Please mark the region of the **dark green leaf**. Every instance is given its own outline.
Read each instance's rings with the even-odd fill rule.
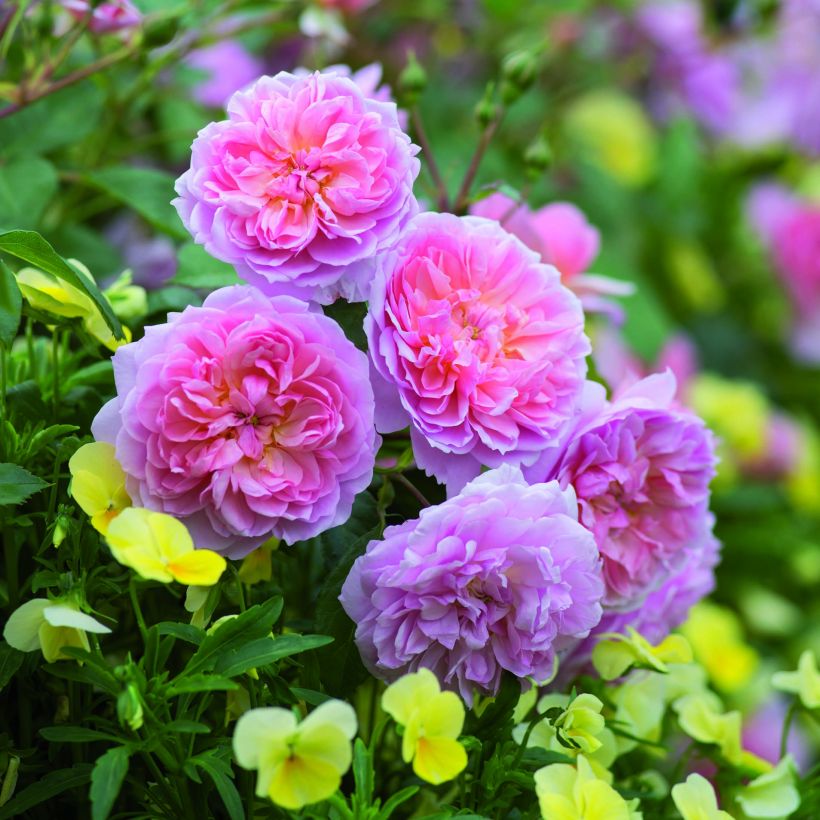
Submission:
[[[0,234],[0,250],[16,257],[71,284],[89,296],[97,307],[117,340],[124,338],[122,327],[108,302],[91,279],[80,273],[58,254],[48,242],[36,232],[16,230]]]
[[[366,303],[348,303],[341,299],[323,309],[325,314],[336,321],[342,328],[348,339],[360,350],[367,351],[367,340],[364,329],[364,319],[367,312]]]
[[[178,679],[197,673],[214,669],[222,656],[240,649],[249,642],[269,635],[282,610],[283,600],[278,595],[265,603],[250,608],[235,618],[225,622],[211,635],[206,636]]]
[[[0,644],[0,692],[6,686],[22,664],[25,653],[13,648],[4,641]]]
[[[180,719],[174,720],[164,726],[165,731],[174,733],[191,734],[210,734],[211,728],[205,724],[191,720]]]
[[[22,296],[13,274],[6,264],[0,260],[0,344],[9,347],[16,336],[20,321],[22,308]]]
[[[182,310],[190,305],[199,306],[203,301],[197,291],[187,287],[171,285],[167,285],[159,290],[153,290],[148,293],[148,315],[164,314],[170,311]]]
[[[201,644],[205,635],[205,631],[193,625],[174,622],[160,622],[156,627],[160,635],[170,635],[181,640],[197,645]]]
[[[32,495],[47,486],[46,482],[17,465],[8,463],[0,463],[0,506],[20,504]]]
[[[52,799],[66,790],[87,784],[91,776],[92,768],[91,764],[82,763],[76,765],[69,769],[62,769],[51,772],[22,791],[0,809],[0,820],[9,820],[13,818],[22,816],[31,808]]]
[[[114,735],[96,730],[83,727],[71,726],[53,726],[40,729],[40,734],[47,740],[54,742],[80,743],[100,741],[122,742],[122,738]]]
[[[168,686],[165,691],[167,697],[171,698],[183,694],[213,691],[225,691],[237,689],[239,685],[224,676],[205,674],[196,674],[186,676]]]
[[[110,749],[96,760],[91,777],[91,786],[89,795],[92,809],[92,820],[106,820],[116,800],[128,769],[129,757],[129,750],[123,746],[118,746]]]
[[[57,190],[57,173],[52,164],[38,156],[22,156],[11,160],[5,164],[0,164],[0,230],[33,229],[37,227],[44,210]]]
[[[240,283],[240,279],[231,265],[215,259],[206,252],[203,247],[192,243],[187,243],[179,249],[178,256],[179,267],[177,273],[170,282],[172,284],[209,290]]]
[[[113,695],[117,695],[121,689],[119,683],[111,673],[107,673],[98,667],[89,664],[81,665],[74,665],[55,663],[44,666],[45,671],[56,677],[67,680],[90,684]]]
[[[385,803],[378,815],[379,820],[387,820],[398,807],[400,805],[408,800],[416,794],[419,790],[419,786],[409,786],[392,795]]]
[[[227,677],[232,677],[245,673],[253,668],[264,666],[290,656],[326,645],[332,641],[331,637],[320,635],[309,635],[287,634],[276,637],[264,637],[233,648],[221,654],[214,667],[214,671]]]
[[[374,787],[374,776],[372,755],[367,746],[361,738],[356,738],[353,751],[352,767],[356,789],[356,794],[363,804],[368,806],[372,803]]]
[[[214,753],[206,753],[190,759],[189,762],[205,771],[216,787],[231,820],[245,820],[245,814],[240,796],[231,778],[232,773],[230,766],[220,759],[216,757]]]
[[[133,209],[157,229],[177,238],[184,238],[188,236],[171,202],[175,196],[174,187],[175,178],[166,172],[154,169],[123,166],[106,168],[89,173],[83,176],[84,181],[107,194],[120,203]]]
[[[327,694],[313,690],[296,687],[291,687],[291,691],[295,697],[311,705],[316,706],[320,705],[330,699],[330,698]]]

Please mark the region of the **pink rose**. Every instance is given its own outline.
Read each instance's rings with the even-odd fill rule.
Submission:
[[[92,33],[99,34],[115,32],[138,26],[142,23],[142,16],[139,10],[128,0],[111,0],[107,2],[102,2],[93,10],[87,27]],[[62,0],[62,7],[76,20],[81,21],[86,17],[91,6],[89,0]]]

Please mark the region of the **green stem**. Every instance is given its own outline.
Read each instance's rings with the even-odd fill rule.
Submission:
[[[779,757],[781,760],[787,753],[788,741],[793,720],[799,708],[798,700],[794,700],[790,706],[785,718],[781,734]]]
[[[7,380],[7,365],[6,356],[7,356],[5,344],[0,343],[0,420],[6,420],[6,402]]]
[[[57,415],[59,407],[60,391],[59,364],[59,354],[60,348],[59,333],[56,329],[52,334],[52,360],[51,364],[52,372],[52,404],[54,417],[54,421],[57,422]]]
[[[483,130],[476,148],[455,200],[453,212],[457,215],[461,215],[466,211],[473,182],[479,169],[483,157],[503,119],[504,109],[500,108],[498,113]]]
[[[144,643],[147,641],[147,628],[138,599],[136,584],[136,580],[133,575],[129,582],[129,595],[140,632]]]

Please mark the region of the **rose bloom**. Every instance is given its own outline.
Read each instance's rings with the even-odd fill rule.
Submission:
[[[378,395],[377,428],[384,433],[410,425],[416,463],[456,492],[485,466],[533,461],[543,449],[557,445],[558,435],[575,413],[583,386],[589,342],[583,332],[584,316],[578,299],[561,284],[559,274],[494,221],[427,212],[413,220],[396,248],[380,258],[380,271],[374,283],[365,324],[374,371],[374,386]]]
[[[503,671],[544,682],[552,677],[556,655],[587,635],[601,617],[600,599],[603,589],[598,552],[591,534],[577,522],[577,504],[572,490],[562,491],[556,482],[528,486],[518,468],[507,465],[482,474],[445,503],[422,510],[419,518],[385,529],[383,540],[372,541],[354,564],[339,597],[348,615],[356,622],[356,641],[365,664],[376,677],[392,680],[423,667],[430,668],[444,685],[457,689],[469,704],[475,693],[497,693]]]
[[[374,5],[379,0],[318,0],[319,5],[325,8],[332,9],[337,9],[344,13],[354,14],[362,11]]]
[[[109,2],[102,2],[94,8],[88,23],[88,29],[94,34],[102,34],[120,31],[141,25],[142,16],[139,10],[128,0],[113,0]],[[77,21],[81,21],[87,16],[91,6],[90,0],[62,0],[61,6]]]
[[[604,605],[623,612],[634,609],[685,565],[690,549],[703,541],[710,531],[709,483],[715,472],[714,438],[698,417],[674,404],[676,382],[670,371],[641,380],[611,402],[606,401],[603,386],[588,382],[583,417],[560,453],[552,451],[525,472],[531,481],[558,480],[562,487],[573,486],[579,499],[580,521],[592,531],[602,555],[606,591]]]
[[[263,77],[247,90],[235,93],[227,105],[228,119],[207,125],[193,142],[191,168],[177,180],[175,206],[194,239],[212,255],[235,266],[240,276],[270,295],[290,294],[328,304],[340,295],[352,301],[366,300],[374,271],[374,257],[395,242],[408,219],[418,210],[411,188],[419,170],[416,148],[399,126],[395,104],[368,97],[352,78],[329,72],[298,76],[282,71],[274,77]]]
[[[354,496],[370,483],[378,441],[373,425],[373,401],[365,356],[348,341],[336,323],[293,297],[267,298],[252,286],[234,286],[215,291],[203,304],[169,316],[168,323],[147,328],[142,340],[120,348],[113,359],[117,396],[100,411],[92,427],[95,438],[114,444],[118,460],[127,474],[127,491],[136,504],[178,516],[187,525],[197,546],[240,558],[272,534],[289,542],[308,538],[347,520]]]
[[[497,220],[506,229],[539,254],[544,262],[557,268],[565,285],[578,295],[586,311],[604,313],[618,321],[623,320],[623,311],[605,297],[629,295],[634,290],[630,284],[601,276],[584,273],[598,254],[600,239],[599,231],[587,221],[583,213],[571,203],[555,202],[533,211],[525,204],[519,203],[502,193],[495,193],[474,204],[470,210],[471,214]]]

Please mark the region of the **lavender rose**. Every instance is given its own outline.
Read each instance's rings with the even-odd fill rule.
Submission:
[[[339,597],[348,615],[357,623],[356,640],[364,662],[375,676],[390,680],[425,666],[471,703],[475,692],[490,694],[497,692],[503,670],[541,682],[551,678],[556,655],[587,635],[600,619],[603,588],[598,552],[591,534],[577,522],[577,504],[572,490],[562,491],[556,482],[528,486],[518,468],[504,465],[473,480],[456,496],[437,506],[424,509],[419,518],[386,529],[382,540],[372,541],[353,567]]]
[[[348,341],[337,324],[299,300],[284,296],[269,299],[253,287],[235,286],[215,291],[203,304],[169,316],[168,323],[147,328],[142,340],[119,348],[113,360],[118,395],[101,410],[91,427],[96,439],[115,444],[117,457],[127,475],[127,491],[135,503],[182,518],[199,547],[214,549],[234,558],[244,555],[272,534],[293,543],[346,521],[355,495],[370,483],[378,441],[373,424],[374,405],[365,356]]]
[[[374,256],[395,242],[408,219],[419,209],[411,189],[419,170],[416,148],[399,126],[395,104],[368,97],[352,78],[332,72],[298,76],[282,71],[273,77],[262,77],[247,90],[236,93],[227,104],[228,119],[207,125],[193,142],[191,168],[177,180],[175,206],[194,239],[212,255],[235,266],[239,275],[268,294],[294,295],[328,304],[341,295],[352,301],[366,300],[374,272]]]

